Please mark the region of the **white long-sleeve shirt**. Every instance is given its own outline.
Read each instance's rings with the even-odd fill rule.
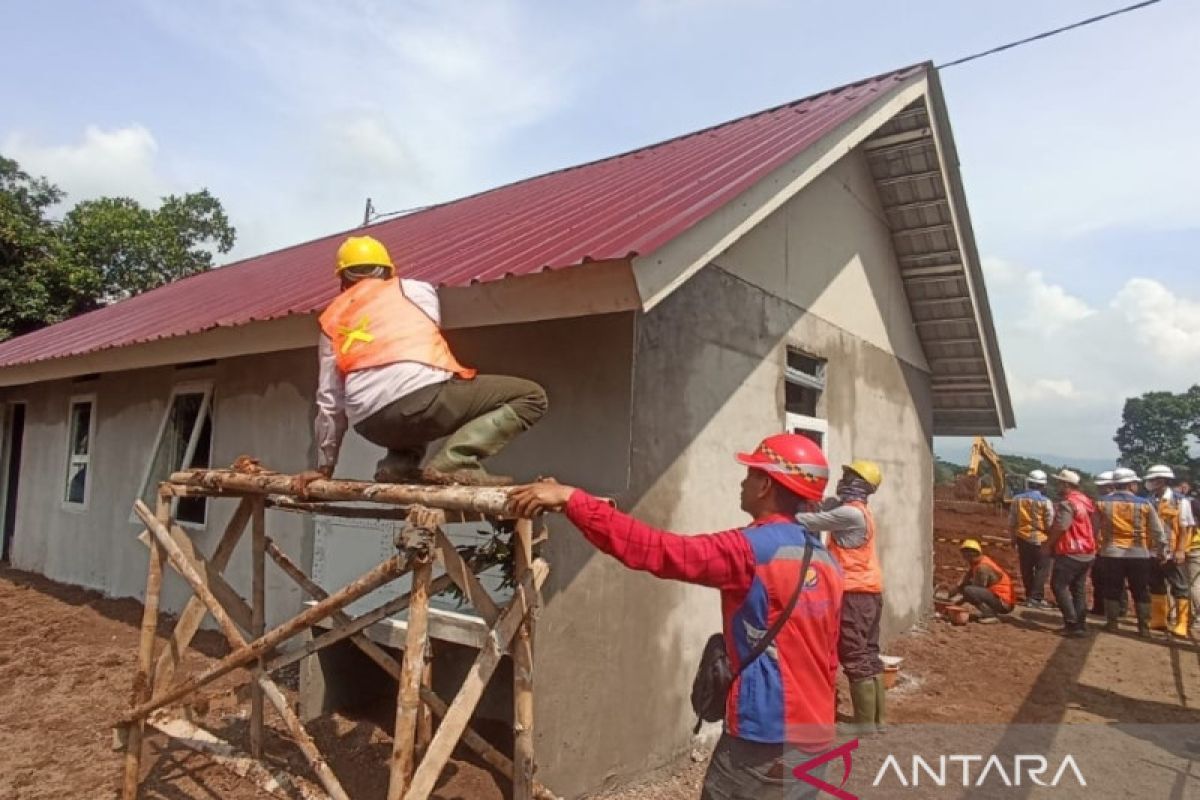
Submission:
[[[444,382],[451,377],[451,372],[417,362],[403,361],[377,367],[354,371],[343,377],[338,369],[332,343],[323,333],[319,345],[319,373],[316,399],[317,409],[314,425],[318,454],[318,467],[335,466],[348,424],[357,424],[397,399],[432,384]],[[435,287],[428,283],[409,279],[401,279],[400,285],[404,295],[436,323],[440,324],[440,306]]]

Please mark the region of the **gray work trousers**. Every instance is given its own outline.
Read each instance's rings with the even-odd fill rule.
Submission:
[[[820,755],[803,752],[782,744],[773,745],[754,742],[723,734],[714,752],[704,779],[701,800],[810,800],[819,796],[820,789],[792,775],[794,767]],[[810,776],[823,780],[828,763],[809,770]]]

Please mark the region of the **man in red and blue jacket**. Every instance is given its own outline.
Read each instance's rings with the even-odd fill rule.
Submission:
[[[632,568],[666,578],[712,587],[721,590],[726,648],[735,674],[785,608],[800,580],[805,586],[788,621],[764,653],[748,665],[731,687],[726,705],[725,731],[709,765],[702,800],[798,799],[816,795],[816,788],[792,777],[792,765],[828,748],[835,736],[835,678],[843,585],[841,570],[819,539],[794,521],[796,513],[821,500],[828,480],[828,463],[817,445],[801,435],[783,434],[766,438],[753,453],[739,453],[736,460],[749,468],[741,486],[741,508],[753,518],[749,526],[702,535],[682,535],[658,530],[633,519],[581,490],[547,481],[515,489],[511,496],[512,510],[525,517],[547,510],[562,510],[594,546]],[[800,575],[806,543],[813,547],[807,574]]]

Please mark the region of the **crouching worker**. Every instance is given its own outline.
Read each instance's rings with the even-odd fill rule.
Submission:
[[[423,481],[443,484],[504,485],[512,480],[488,474],[480,462],[495,454],[544,416],[548,406],[545,390],[533,381],[507,376],[481,375],[457,362],[439,328],[441,310],[435,288],[427,282],[395,277],[395,268],[384,245],[370,236],[348,237],[337,252],[336,272],[343,291],[320,316],[319,381],[315,430],[318,447],[318,469],[298,476],[295,487],[301,493],[309,481],[332,476],[348,422],[364,438],[388,451],[378,464],[374,477],[377,482]],[[440,450],[421,468],[427,444],[447,436]]]
[[[830,746],[835,736],[835,683],[842,584],[840,569],[818,538],[795,521],[795,514],[821,499],[828,479],[828,465],[819,447],[804,436],[785,434],[766,438],[753,453],[736,456],[748,469],[741,485],[741,508],[752,520],[744,527],[703,535],[682,535],[656,530],[616,510],[579,489],[547,482],[517,488],[511,495],[512,510],[523,517],[560,508],[593,545],[633,569],[720,590],[724,620],[723,639],[735,678],[725,701],[725,729],[705,775],[702,800],[795,800],[817,796],[817,788],[795,778],[793,768]],[[775,640],[755,648],[774,631]],[[820,778],[823,766],[808,773]]]
[[[988,557],[983,555],[980,543],[972,538],[963,541],[960,550],[968,566],[966,575],[953,594],[955,602],[964,602],[974,607],[977,613],[977,620],[981,623],[993,623],[998,621],[998,616],[1011,613],[1015,600],[1011,578],[998,564]]]
[[[830,531],[829,549],[841,566],[844,574],[844,589],[839,646],[839,660],[850,684],[854,729],[862,735],[883,728],[885,721],[886,689],[883,683],[879,641],[882,610],[882,573],[876,549],[876,529],[873,515],[867,505],[869,496],[876,492],[883,478],[879,466],[872,461],[856,460],[845,466],[836,490],[838,505],[832,509],[798,514],[797,521],[809,531]]]

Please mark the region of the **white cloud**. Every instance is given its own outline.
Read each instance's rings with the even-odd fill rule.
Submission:
[[[1116,295],[1111,305],[1120,312],[1129,325],[1134,338],[1161,359],[1173,364],[1200,366],[1200,303],[1185,297],[1152,279],[1139,277],[1129,280]]]
[[[1080,400],[1082,395],[1070,379],[1061,379],[1041,378],[1028,382],[1020,380],[1014,376],[1010,380],[1010,389],[1015,402],[1029,404],[1041,404],[1049,402]]]
[[[1027,326],[1040,330],[1047,334],[1057,333],[1065,327],[1081,321],[1095,314],[1095,310],[1091,308],[1081,299],[1070,294],[1060,285],[1047,283],[1042,272],[1032,271],[1025,276],[1025,283],[1029,298],[1030,310],[1024,321]]]
[[[67,204],[102,196],[127,196],[147,205],[156,206],[160,198],[171,191],[171,182],[161,173],[158,144],[151,132],[141,125],[106,129],[94,125],[87,125],[80,142],[70,144],[49,144],[37,141],[28,134],[17,131],[6,136],[0,149],[19,162],[25,171],[35,176],[44,176],[68,193]]]
[[[571,97],[572,66],[587,53],[566,29],[545,36],[536,8],[505,0],[484,3],[450,0],[397,3],[309,0],[263,5],[224,0],[201,5],[145,0],[155,19],[169,32],[199,45],[247,76],[247,85],[260,88],[277,136],[288,166],[298,167],[270,186],[235,186],[241,205],[234,207],[234,223],[246,230],[270,231],[256,240],[277,247],[354,225],[366,196],[382,211],[425,205],[476,191],[508,178],[498,154],[523,129],[558,109]],[[282,194],[291,207],[279,207]]]

